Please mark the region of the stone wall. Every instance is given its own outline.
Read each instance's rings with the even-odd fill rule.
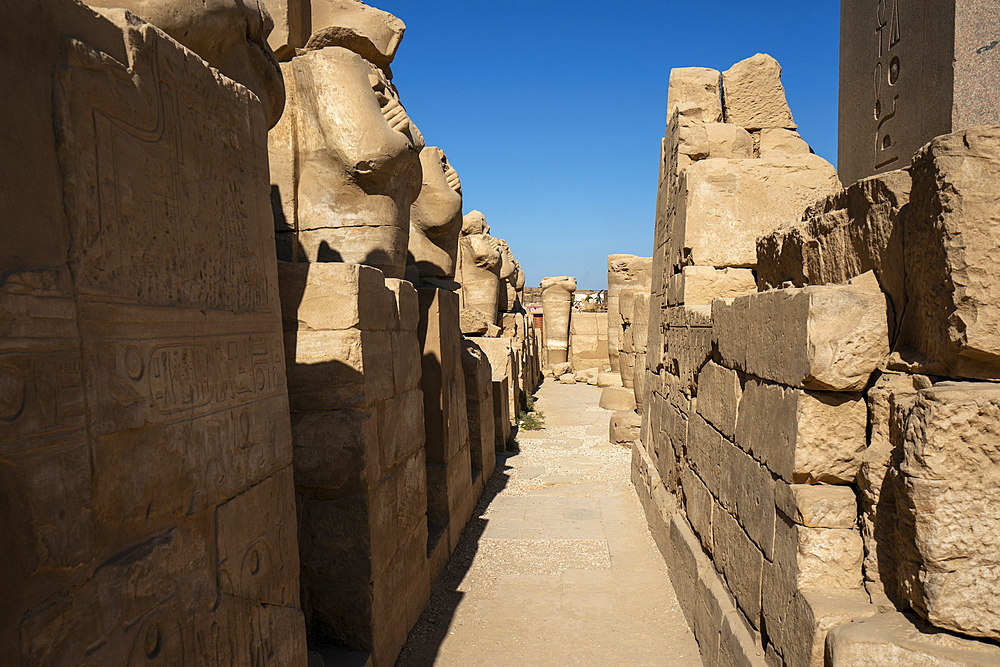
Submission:
[[[784,102],[776,63],[759,54],[724,73],[692,69],[672,71],[668,104],[671,116],[663,148],[645,368],[633,371],[633,386],[641,385],[642,421],[633,448],[633,480],[706,664],[896,664],[905,662],[987,664],[998,660],[997,635],[995,550],[982,523],[995,513],[993,435],[998,427],[996,368],[990,322],[995,300],[987,290],[1000,248],[983,230],[996,224],[1000,203],[1000,128],[978,128],[937,138],[918,152],[908,169],[837,188],[831,168],[804,152]],[[611,439],[626,443],[636,420],[616,412],[611,425]]]
[[[291,442],[267,176],[267,113],[259,98],[144,21],[117,9],[98,13],[72,0],[6,3],[8,52],[0,64],[9,92],[0,103],[2,144],[19,158],[2,160],[5,239],[0,254],[0,313],[0,499],[4,545],[0,573],[6,591],[0,618],[0,664],[139,664],[155,659],[170,664],[302,664],[306,653],[299,589]]]

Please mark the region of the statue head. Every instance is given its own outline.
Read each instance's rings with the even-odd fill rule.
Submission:
[[[415,265],[421,278],[442,278],[449,279],[454,277],[459,235],[462,228],[462,195],[460,179],[442,150],[437,147],[427,146],[420,151],[420,161],[422,172],[422,183],[420,191],[410,210],[409,263]]]
[[[196,53],[220,72],[251,90],[262,102],[271,128],[279,121],[285,104],[285,91],[281,73],[276,57],[268,45],[267,38],[274,26],[271,18],[261,0],[86,0],[87,5],[97,8],[122,8],[132,12]]]
[[[464,215],[461,233],[464,236],[479,234],[489,234],[490,230],[483,213],[477,210]]]

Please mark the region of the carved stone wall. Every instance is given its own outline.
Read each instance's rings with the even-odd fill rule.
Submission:
[[[10,53],[0,67],[13,89],[1,104],[3,144],[25,159],[4,162],[4,220],[13,233],[0,252],[0,312],[5,313],[0,349],[0,521],[6,541],[0,576],[9,585],[0,617],[0,662],[7,664],[289,664],[305,661],[305,639],[299,595],[291,441],[267,186],[266,114],[256,97],[150,26],[118,9],[100,16],[72,0],[48,0],[38,3],[7,3]]]

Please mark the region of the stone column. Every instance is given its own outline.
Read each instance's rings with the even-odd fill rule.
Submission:
[[[625,254],[608,255],[608,321],[607,325],[608,353],[612,372],[620,372],[621,368],[619,359],[622,331],[622,322],[619,312],[620,292],[627,287],[644,287],[648,292],[651,287],[652,258],[641,257]]]
[[[568,356],[569,331],[573,294],[576,289],[576,279],[571,277],[563,276],[559,277],[545,277],[541,282],[546,353],[546,365],[550,368],[556,364],[567,363]]]

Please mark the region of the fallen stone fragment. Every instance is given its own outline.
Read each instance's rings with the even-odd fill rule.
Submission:
[[[786,100],[784,89],[781,82],[781,66],[773,57],[759,53],[734,65],[722,74],[722,82],[726,122],[735,124],[752,131],[767,128],[780,128],[795,129],[796,126]]]

